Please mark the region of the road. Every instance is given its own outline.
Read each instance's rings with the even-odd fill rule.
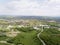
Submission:
[[[47,45],[46,44],[40,37],[40,35],[43,31],[43,26],[41,32],[37,34],[38,39],[42,42],[43,45]]]

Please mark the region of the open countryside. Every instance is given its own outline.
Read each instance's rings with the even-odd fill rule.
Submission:
[[[29,16],[26,16],[26,18],[23,16],[22,17],[24,17],[24,18],[21,18],[21,16],[19,18],[17,18],[18,16],[15,17],[14,16],[11,16],[9,17],[9,16],[5,16],[5,18],[3,18],[3,16],[0,18],[0,45],[60,45],[60,24],[59,21],[57,19],[55,19],[55,17],[53,17],[53,18],[52,17],[49,17],[49,18],[47,17],[46,18],[48,18],[48,20],[47,19],[44,20],[44,17],[40,18],[39,17],[37,18],[37,17],[33,16],[34,18],[33,19],[30,17]],[[12,18],[11,18],[12,17]],[[29,18],[28,17],[29,17]],[[8,19],[7,19],[8,18]],[[52,19],[51,18],[52,18]]]

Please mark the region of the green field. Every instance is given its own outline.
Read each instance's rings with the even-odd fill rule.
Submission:
[[[9,45],[11,44],[0,43],[0,45]]]
[[[9,20],[8,22],[7,20],[0,20],[0,41],[6,41],[7,43],[2,42],[2,43],[0,42],[0,45],[43,45],[43,43],[41,42],[41,40],[39,40],[39,38],[37,37],[37,34],[39,34],[41,32],[41,34],[40,34],[40,39],[42,39],[44,43],[46,43],[46,45],[60,45],[60,31],[58,31],[58,28],[60,28],[58,25],[58,23],[57,22],[53,22],[53,23],[47,21],[43,21],[43,20],[36,20],[35,18],[33,21],[31,18],[30,20],[22,20],[21,22],[20,20]],[[50,27],[47,29],[47,28],[45,28],[43,29],[45,31],[41,32],[42,31],[42,27],[40,27],[40,25],[49,25]],[[36,26],[37,28],[39,28],[38,30],[33,28]],[[14,35],[16,32],[20,32],[16,34],[15,38]],[[10,28],[6,28],[9,27],[9,24],[11,27]],[[22,25],[23,27],[17,27]],[[12,35],[12,37],[9,37],[9,36]],[[11,32],[9,33],[9,32]],[[11,33],[13,33],[11,34]],[[14,32],[15,32],[15,33]],[[10,35],[9,34],[10,34]],[[8,35],[8,36],[7,35]]]
[[[38,38],[37,37],[38,32],[36,30],[32,30],[30,31],[29,29],[25,28],[23,29],[27,30],[24,32],[25,31],[20,31],[21,33],[17,35],[17,36],[13,38],[8,40],[7,42],[15,45],[20,45],[18,44],[27,45],[42,45],[42,44]],[[28,29],[29,31],[27,32]]]
[[[60,31],[57,31],[59,30],[52,28],[48,28],[50,29],[44,29],[44,32],[41,33],[40,37],[43,41],[44,39],[44,41],[46,44],[47,45],[60,45]]]

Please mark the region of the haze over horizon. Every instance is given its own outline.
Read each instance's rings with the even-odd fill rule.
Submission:
[[[27,16],[60,16],[60,0],[0,0],[0,15],[14,15]]]

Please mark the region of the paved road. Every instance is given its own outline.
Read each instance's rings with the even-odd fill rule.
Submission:
[[[46,44],[40,37],[40,34],[43,32],[43,26],[41,32],[37,34],[37,36],[42,43],[43,45],[47,45]]]

